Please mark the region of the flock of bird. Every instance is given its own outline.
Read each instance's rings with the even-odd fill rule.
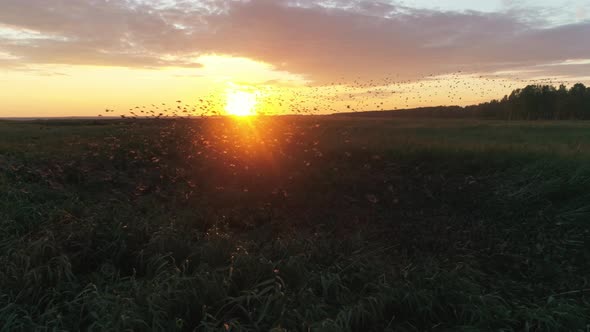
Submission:
[[[152,131],[136,130],[146,124],[151,128],[151,122],[138,121],[124,127],[121,139],[143,142],[139,147],[133,146],[131,151],[120,151],[126,146],[114,141],[103,151],[111,156],[126,156],[142,165],[151,165],[159,172],[170,172],[168,181],[187,182],[191,196],[196,191],[230,192],[253,196],[269,193],[283,204],[294,187],[304,182],[306,171],[324,163],[329,153],[333,154],[331,142],[338,141],[343,150],[339,157],[363,164],[368,169],[381,157],[349,151],[365,151],[367,142],[359,141],[345,128],[330,132],[316,118],[308,117],[295,121],[289,117],[260,117],[254,121],[235,121],[221,116],[207,121],[160,121],[154,136]],[[468,103],[466,96],[476,99],[497,98],[527,84],[552,84],[561,83],[554,79],[530,80],[519,80],[509,77],[492,77],[468,75],[459,72],[443,76],[431,75],[419,80],[357,80],[293,88],[274,86],[256,86],[261,99],[257,109],[258,113],[279,114],[324,114],[342,111],[356,111],[413,107],[419,105]],[[168,103],[152,104],[130,108],[121,116],[134,119],[187,118],[194,117],[224,115],[224,101],[223,91],[199,98],[193,104],[178,100]],[[169,162],[172,156],[179,156],[183,167]],[[373,193],[368,193],[367,199],[374,204],[378,197]],[[196,179],[183,179],[188,174],[200,174]],[[107,108],[106,115],[116,115],[117,111]],[[329,171],[340,175],[337,167]],[[137,191],[142,192],[145,186],[139,185]]]
[[[470,74],[459,71],[453,73],[441,75],[432,74],[411,80],[401,80],[397,77],[364,80],[360,79],[335,81],[325,84],[314,84],[298,87],[274,85],[256,86],[258,98],[256,113],[269,115],[278,114],[327,114],[341,112],[352,112],[382,110],[393,110],[418,107],[446,105],[457,105],[462,106],[501,98],[515,89],[530,84],[544,84],[555,85],[568,83],[555,78],[527,79],[509,75],[486,75]],[[142,118],[217,116],[226,115],[224,108],[226,100],[223,91],[218,91],[188,103],[181,100],[175,102],[145,105],[132,107],[120,114],[121,117]],[[116,116],[118,112],[113,109],[105,109],[106,116]],[[251,86],[247,89],[252,90]]]

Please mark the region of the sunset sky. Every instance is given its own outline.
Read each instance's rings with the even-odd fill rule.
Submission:
[[[320,113],[343,110],[386,109],[445,104],[463,105],[501,97],[517,87],[536,82],[569,83],[590,81],[590,0],[551,0],[533,1],[487,0],[391,1],[335,0],[0,0],[0,117],[95,116],[107,108],[123,113],[138,105],[173,104],[180,99],[183,104],[196,105],[199,99],[209,98],[222,109],[228,95],[239,93],[255,95],[265,112],[290,112],[302,108]]]

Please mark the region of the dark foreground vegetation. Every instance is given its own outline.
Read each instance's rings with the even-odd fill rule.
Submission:
[[[590,124],[573,123],[383,120],[309,117],[285,118],[86,122],[0,123],[0,331],[149,331],[491,331],[587,331],[590,321]]]
[[[529,85],[522,89],[516,89],[509,95],[504,96],[501,100],[494,100],[485,103],[465,107],[453,106],[428,107],[395,111],[378,111],[351,113],[340,113],[339,116],[352,116],[359,115],[363,117],[381,117],[386,116],[404,118],[462,118],[508,120],[590,120],[590,88],[579,82],[568,89],[565,85],[561,85],[557,88],[550,85]]]

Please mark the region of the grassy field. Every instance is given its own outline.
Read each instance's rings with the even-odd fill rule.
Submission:
[[[560,122],[429,121],[316,117],[286,118],[117,121],[0,122],[0,331],[149,331],[588,331],[590,322],[590,123]]]

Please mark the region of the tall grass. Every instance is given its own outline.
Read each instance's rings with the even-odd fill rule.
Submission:
[[[539,135],[540,126],[476,122],[356,122],[315,118],[261,119],[253,125],[228,120],[109,122],[93,125],[0,124],[0,233],[0,331],[136,330],[141,331],[458,331],[490,330],[507,331],[585,331],[590,323],[589,287],[590,263],[590,171],[588,167],[587,138],[578,134],[587,126],[563,124],[551,130],[561,134]],[[495,137],[499,132],[518,141]]]

